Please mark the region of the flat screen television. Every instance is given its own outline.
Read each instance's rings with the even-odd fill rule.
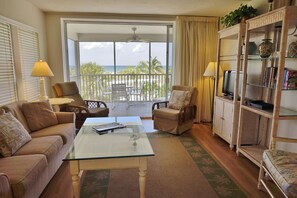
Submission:
[[[223,80],[223,84],[222,91],[224,95],[225,96],[230,97],[232,100],[234,97],[234,90],[236,75],[236,71],[232,70],[226,70],[224,71]],[[239,77],[238,94],[237,99],[239,99],[241,95],[241,91],[242,77],[242,72],[240,72]]]

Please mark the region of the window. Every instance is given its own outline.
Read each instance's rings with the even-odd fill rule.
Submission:
[[[83,66],[89,64],[89,65],[100,66],[102,70],[94,71],[95,70],[87,71],[82,71],[84,75],[85,74],[92,74],[109,73],[114,73],[114,51],[113,53],[114,47],[114,43],[112,42],[79,42],[80,54],[80,63],[82,68]]]
[[[23,89],[24,97],[21,99],[29,100],[27,101],[37,100],[39,96],[39,83],[38,78],[34,77],[31,77],[32,67],[33,69],[34,64],[39,58],[40,57],[39,53],[39,49],[38,34],[35,32],[25,30],[18,28],[17,32],[18,34],[19,52],[22,80]]]
[[[31,77],[31,72],[35,62],[39,59],[40,55],[39,44],[39,40],[38,33],[31,28],[14,21],[1,16],[0,17],[0,63],[0,80],[1,84],[0,91],[0,105],[4,105],[18,100],[24,100],[33,101],[38,99],[39,93],[39,82],[37,77]]]
[[[144,67],[148,67],[149,55],[149,43],[139,42],[116,42],[116,69],[117,73],[121,73],[121,71],[126,70],[127,72],[128,67],[133,68],[137,67],[137,66],[142,69],[147,69]],[[132,69],[131,73],[135,73]],[[148,70],[146,72],[148,75]]]
[[[69,70],[69,75],[70,81],[77,81],[77,77],[79,76],[79,69],[77,61],[77,41],[71,40],[73,39],[68,39],[68,52]]]
[[[15,78],[13,54],[12,50],[11,29],[9,24],[0,21],[0,47],[1,45],[0,52],[0,82],[1,86],[0,97],[0,105],[3,105],[17,100],[16,85]]]

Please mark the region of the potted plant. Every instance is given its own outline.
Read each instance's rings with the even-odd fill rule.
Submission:
[[[221,22],[225,27],[229,27],[235,25],[239,23],[243,20],[245,20],[253,17],[256,16],[257,9],[256,9],[251,6],[243,5],[241,3],[240,7],[233,11],[232,11],[228,14],[223,17],[222,16]]]

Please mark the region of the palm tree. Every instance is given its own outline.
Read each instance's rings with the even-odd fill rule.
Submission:
[[[151,60],[151,73],[154,74],[163,74],[165,73],[162,66],[160,61],[158,60],[156,56]],[[149,72],[149,61],[140,61],[136,67],[136,71],[138,71],[140,73],[148,74]]]
[[[97,99],[96,96],[98,96],[100,91],[98,88],[97,76],[96,75],[105,73],[104,72],[104,68],[102,66],[98,65],[94,62],[91,62],[81,65],[80,70],[81,75],[82,75],[86,76],[83,78],[81,78],[85,80],[81,82],[81,87],[82,97],[85,98],[93,99]]]

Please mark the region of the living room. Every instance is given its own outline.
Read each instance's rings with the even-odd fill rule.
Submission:
[[[7,86],[1,85],[1,106],[18,100],[36,101],[41,93],[42,85],[37,77],[31,77],[31,72],[35,62],[42,59],[46,61],[53,75],[45,77],[45,93],[50,98],[56,98],[52,85],[75,80],[83,99],[103,100],[109,109],[109,117],[118,116],[140,116],[146,132],[156,132],[152,118],[152,103],[170,99],[173,85],[182,85],[196,87],[198,91],[193,127],[184,134],[191,136],[209,155],[236,186],[246,197],[269,197],[266,191],[257,189],[260,166],[260,162],[251,158],[245,149],[246,144],[250,144],[246,138],[247,131],[255,131],[254,125],[266,133],[248,135],[257,138],[257,144],[271,149],[269,131],[274,138],[279,128],[280,136],[287,138],[297,138],[291,131],[296,131],[295,114],[290,111],[290,118],[278,116],[280,106],[293,111],[297,111],[295,103],[296,93],[292,90],[283,91],[281,85],[274,85],[278,91],[251,91],[250,84],[243,84],[244,89],[239,93],[245,76],[239,73],[251,72],[251,81],[257,82],[253,69],[245,69],[244,65],[252,62],[260,65],[255,57],[248,58],[233,56],[231,61],[221,54],[229,50],[236,54],[233,50],[244,51],[245,35],[247,31],[241,25],[237,33],[225,31],[226,25],[219,22],[223,17],[243,4],[252,5],[257,11],[257,15],[265,17],[269,10],[273,11],[282,5],[297,5],[296,1],[268,1],[264,0],[236,1],[193,1],[173,3],[169,1],[151,2],[137,2],[83,1],[70,2],[66,1],[53,2],[46,0],[0,0],[0,22],[10,27],[12,41],[18,40],[19,44],[13,41],[10,57],[5,63],[12,65],[11,73],[2,75],[2,82],[12,82]],[[71,176],[68,164],[64,161],[41,195],[41,197],[73,197]],[[168,197],[174,194],[178,197],[198,197],[190,193],[198,191],[188,191],[189,194],[181,194],[188,188],[182,185],[183,190],[176,194],[178,188],[169,193],[158,191],[164,183],[158,183],[157,172],[147,174],[146,196]],[[212,182],[206,175],[200,174],[208,182],[197,180],[187,180],[187,182],[200,182],[210,190],[201,197],[236,197],[225,192],[222,186],[211,186]],[[291,36],[286,39],[276,33],[264,38],[285,39],[287,44],[277,46],[288,54],[289,44],[294,42],[296,19],[292,13],[293,23],[280,30]],[[231,101],[220,96],[229,93],[221,92],[228,71],[236,71],[238,75],[234,82],[235,88]],[[117,183],[102,191],[95,191],[105,195],[113,191],[120,192],[122,196],[110,193],[107,197],[139,197],[137,185],[123,191],[117,189]],[[264,100],[265,104],[273,103],[277,113],[269,114],[248,109],[246,103],[240,103],[242,97],[249,105],[258,100]],[[113,81],[127,85],[125,90],[134,89],[130,92],[129,99],[116,101],[113,97],[111,90]],[[271,56],[277,58],[279,66],[286,64],[286,70],[295,71],[296,56],[281,58],[283,54],[274,52]],[[75,50],[71,52],[71,40],[75,41],[72,45],[87,49],[91,45],[105,47],[95,58],[83,58],[96,52]],[[83,73],[82,66],[90,62],[110,67],[103,72]],[[110,173],[109,182],[132,174],[118,171]],[[136,65],[132,73],[126,73],[117,69],[123,65]],[[155,153],[163,148],[157,146],[163,143],[151,139],[155,138],[148,135]],[[296,147],[290,143],[281,143],[279,147],[296,153]],[[151,69],[137,73],[135,68],[142,61],[148,64],[144,67]],[[214,67],[214,74],[208,75],[204,71],[216,61],[220,67]],[[182,29],[190,29],[194,22],[198,27],[196,32],[183,32]],[[154,57],[158,57],[155,63],[161,62],[162,70],[154,70]],[[143,59],[129,52],[140,50],[147,59]],[[251,40],[259,46],[262,38],[256,34]],[[225,43],[233,39],[227,34],[238,35],[231,45]],[[30,45],[21,43],[28,34],[30,38]],[[17,49],[23,45],[33,51],[22,51]],[[223,122],[227,122],[229,115],[232,119],[222,131]],[[183,176],[177,174],[170,182],[175,185],[173,181]],[[148,173],[150,169],[150,163],[155,166],[148,156]],[[240,68],[234,65],[236,60],[240,60]],[[245,112],[250,111],[260,116],[252,116]],[[195,44],[186,49],[184,43]],[[174,137],[182,142],[183,135]],[[240,97],[238,100],[233,99],[237,92]],[[165,170],[161,177],[168,177]],[[276,64],[275,62],[267,63],[261,60],[263,64]],[[220,115],[220,111],[227,112],[226,115]],[[7,87],[12,87],[9,92],[5,92]],[[141,93],[136,93],[136,88],[141,89]],[[228,103],[233,105],[228,112]],[[75,65],[76,69],[72,70],[71,65]],[[136,182],[129,180],[129,185]],[[111,60],[104,63],[102,59]],[[31,56],[31,61],[25,58]],[[88,174],[82,176],[88,179]],[[119,185],[121,189],[128,188]],[[247,100],[252,97],[255,101]],[[229,133],[223,134],[224,129]],[[153,173],[152,180],[148,179]],[[260,94],[267,97],[260,98]],[[31,52],[35,54],[32,59]],[[280,25],[278,20],[275,24]],[[162,54],[158,53],[161,48]]]

